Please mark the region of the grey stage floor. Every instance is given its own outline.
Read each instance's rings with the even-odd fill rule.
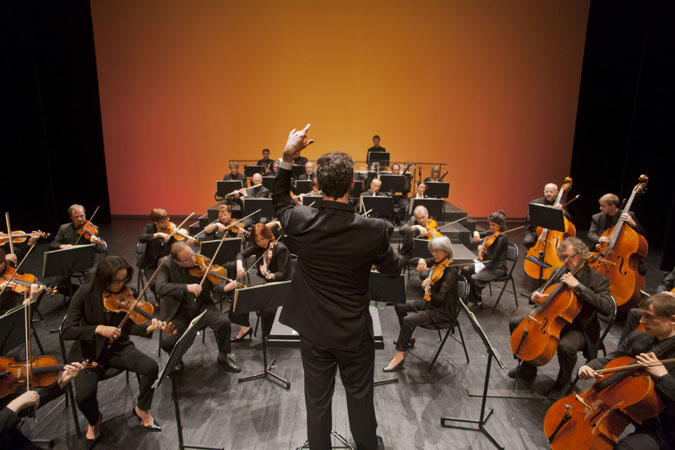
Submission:
[[[468,396],[467,390],[481,390],[486,370],[486,352],[482,342],[463,313],[460,320],[471,360],[467,365],[460,343],[449,340],[432,371],[427,373],[428,364],[438,344],[437,334],[426,330],[417,330],[417,346],[407,354],[404,371],[385,375],[382,370],[394,353],[393,342],[399,331],[393,307],[380,304],[378,308],[385,341],[385,349],[376,351],[375,381],[398,378],[399,383],[375,387],[375,406],[379,425],[378,430],[389,450],[430,449],[491,449],[492,445],[481,433],[443,428],[439,425],[441,416],[479,418],[480,398]],[[269,352],[277,361],[274,370],[292,383],[289,391],[267,380],[238,383],[238,376],[222,372],[216,365],[216,350],[213,332],[207,331],[205,344],[198,338],[186,356],[186,370],[179,380],[180,403],[186,444],[220,446],[226,449],[297,449],[306,439],[302,368],[299,349],[273,349]],[[163,427],[162,433],[150,433],[139,427],[130,414],[139,388],[134,376],[128,385],[123,375],[100,383],[98,397],[103,415],[102,436],[96,448],[161,449],[178,448],[178,440],[170,384],[164,384],[155,395],[151,412]],[[486,406],[495,411],[485,427],[508,449],[546,448],[547,442],[541,427],[545,414],[552,401],[534,394],[530,399],[490,398]],[[493,364],[489,388],[491,393],[509,393],[515,386],[505,373],[516,364],[509,347],[508,319],[516,310],[513,293],[506,292],[494,315],[488,307],[476,315],[502,357],[506,368]],[[71,417],[62,397],[39,410],[37,423],[25,419],[23,428],[28,437],[57,438],[56,449],[81,448],[82,443],[77,441]],[[136,239],[145,221],[136,219],[116,219],[102,230],[109,244],[109,254],[120,254],[133,264]],[[66,311],[60,297],[47,297],[40,307],[46,319],[36,325],[47,354],[59,355],[57,337],[47,331],[57,327]],[[261,340],[257,337],[232,346],[242,369],[241,376],[255,373],[262,369]],[[333,429],[350,438],[344,391],[338,378],[333,404]],[[534,386],[534,392],[544,392],[554,380],[559,365],[555,360],[541,370]],[[656,269],[660,256],[653,251],[648,258],[647,291],[653,291],[663,275]],[[519,294],[533,289],[522,271],[522,255],[515,271],[519,306],[526,309],[527,299]],[[157,358],[157,341],[133,337],[137,347],[157,359],[161,368],[167,359],[165,354]],[[408,299],[421,296],[418,277],[413,273],[407,288]],[[622,324],[617,322],[606,340],[609,350],[615,347]],[[39,274],[42,260],[38,251],[29,262],[28,270]],[[516,390],[529,394],[529,386],[519,383]],[[486,306],[492,306],[496,293],[486,297]],[[520,234],[509,237],[520,245]],[[84,418],[80,415],[80,426],[87,427]],[[588,384],[580,383],[578,388],[585,388]]]

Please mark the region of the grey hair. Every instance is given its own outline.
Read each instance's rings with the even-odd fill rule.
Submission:
[[[449,260],[454,260],[454,251],[450,239],[446,236],[442,236],[434,238],[429,241],[428,246],[429,252],[433,249],[440,250],[446,252]]]

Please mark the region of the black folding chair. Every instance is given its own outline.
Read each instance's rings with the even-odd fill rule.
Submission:
[[[516,307],[518,307],[518,297],[513,276],[513,272],[519,257],[519,251],[518,246],[514,243],[509,242],[507,247],[506,260],[511,262],[511,266],[505,275],[489,282],[488,286],[490,290],[490,295],[492,295],[492,283],[499,282],[503,282],[502,288],[493,308],[493,313],[495,312],[498,305],[507,286],[510,280],[512,286]]]

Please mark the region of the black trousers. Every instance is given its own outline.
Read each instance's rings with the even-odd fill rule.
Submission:
[[[346,392],[348,413],[351,432],[358,450],[377,450],[376,430],[377,426],[373,401],[374,342],[371,336],[365,330],[358,352],[352,352],[330,349],[314,344],[301,336],[301,351],[304,373],[305,397],[309,446],[313,450],[331,450],[332,400],[335,384],[335,376],[338,368]]]
[[[482,302],[482,290],[487,286],[489,282],[505,275],[506,271],[504,267],[486,268],[475,274],[475,265],[470,265],[462,270],[462,272],[468,280],[470,285],[468,300],[472,302]]]
[[[653,434],[636,430],[635,432],[618,441],[617,445],[614,449],[619,450],[656,450],[670,448],[672,448],[667,446],[661,446],[657,437]]]
[[[637,308],[631,308],[628,312],[624,326],[619,340],[620,345],[630,333],[636,329],[639,324],[642,317],[641,309]]]
[[[524,232],[523,235],[523,246],[528,249],[535,245],[537,241],[538,237],[537,233],[533,232]]]
[[[213,304],[206,305],[207,312],[204,317],[203,323],[206,327],[214,330],[220,358],[226,358],[231,351],[230,339],[231,327],[230,321],[226,315]],[[168,333],[162,333],[160,344],[161,348],[169,354],[177,341],[188,326],[193,317],[187,317],[179,313],[171,320],[177,331],[173,336],[169,336]]]
[[[571,377],[577,361],[578,352],[584,349],[586,343],[585,338],[582,332],[574,329],[563,329],[557,349],[557,354],[559,365],[559,370],[555,385],[561,387],[566,383],[571,381]],[[525,315],[520,315],[510,319],[509,324],[509,328],[511,333],[515,330],[525,317]],[[522,364],[528,364],[526,361]]]
[[[261,315],[261,324],[262,328],[263,336],[268,336],[271,330],[274,320],[277,311],[263,311]],[[249,313],[235,314],[231,309],[228,315],[231,323],[237,324],[241,326],[250,327]]]
[[[105,367],[113,367],[134,372],[140,376],[139,387],[139,394],[136,405],[143,410],[150,410],[154,391],[151,387],[158,375],[158,365],[152,358],[138,350],[132,345],[127,345],[122,347],[114,345],[104,351],[98,360],[99,367],[93,370],[81,371],[74,380],[76,402],[80,410],[85,416],[90,425],[96,425],[100,415],[97,398],[97,384],[103,373]]]
[[[399,321],[400,329],[396,345],[396,351],[406,351],[408,343],[416,327],[419,326],[433,323],[432,317],[428,312],[424,310],[427,302],[423,299],[416,299],[418,300],[409,301],[404,304],[395,304],[395,310]]]

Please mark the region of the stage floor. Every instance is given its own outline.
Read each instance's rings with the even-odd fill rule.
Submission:
[[[207,329],[205,344],[198,338],[186,355],[184,373],[178,380],[184,439],[186,445],[222,446],[226,449],[297,449],[306,439],[303,374],[299,349],[274,347],[267,354],[276,360],[274,371],[292,383],[289,391],[266,379],[239,383],[238,377],[254,374],[262,369],[261,341],[259,337],[232,345],[242,374],[228,374],[217,367],[214,334]],[[470,359],[467,365],[461,344],[449,339],[431,373],[426,369],[439,343],[437,333],[426,330],[416,330],[417,345],[407,353],[404,371],[386,375],[382,371],[395,352],[393,343],[398,333],[398,323],[392,306],[377,304],[386,348],[376,351],[375,381],[398,378],[399,383],[375,387],[375,407],[381,435],[388,450],[431,449],[490,449],[494,446],[479,432],[441,428],[440,417],[449,416],[478,419],[481,399],[467,394],[483,388],[487,359],[483,343],[462,312],[460,320]],[[103,418],[101,438],[96,449],[165,449],[179,447],[170,384],[166,382],[155,395],[151,412],[164,429],[161,433],[149,433],[140,427],[130,413],[138,393],[138,385],[134,376],[127,385],[123,375],[100,383],[98,397]],[[547,448],[547,441],[542,429],[543,418],[552,401],[536,395],[526,399],[489,398],[486,406],[495,411],[485,427],[499,443],[509,449]],[[486,307],[475,315],[502,356],[505,369],[493,363],[489,392],[506,395],[514,388],[514,382],[507,377],[507,371],[516,365],[509,347],[508,319],[516,310],[513,294],[507,289],[494,315],[491,309],[499,291],[491,295],[485,290]],[[23,433],[32,438],[56,438],[58,449],[79,448],[70,413],[61,397],[38,411],[38,421],[24,420]],[[109,253],[124,256],[131,264],[135,263],[135,245],[145,219],[114,219],[111,224],[103,227],[102,234],[109,244]],[[58,327],[67,309],[58,296],[45,298],[41,306],[44,320],[37,323],[37,330],[46,352],[60,359],[57,335],[48,332]],[[333,404],[333,429],[351,440],[344,391],[338,378]],[[535,393],[544,392],[554,381],[559,366],[555,360],[540,370],[534,386]],[[527,299],[519,294],[534,289],[522,271],[522,255],[515,271],[518,304],[524,312],[527,308]],[[653,293],[663,274],[658,271],[659,254],[651,252],[648,258],[647,290]],[[168,355],[157,356],[157,336],[152,340],[132,337],[138,348],[157,359],[161,369]],[[41,272],[43,242],[30,258],[25,270],[37,274]],[[421,296],[420,278],[413,272],[407,287],[408,300]],[[607,349],[614,350],[623,324],[617,321],[606,340]],[[529,387],[522,382],[515,385],[518,391],[529,393]],[[520,245],[520,233],[516,232],[508,238]],[[590,383],[581,381],[576,388],[586,388]],[[80,415],[80,425],[86,430],[86,420]]]

